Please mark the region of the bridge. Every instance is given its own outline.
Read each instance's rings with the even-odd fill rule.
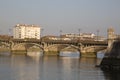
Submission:
[[[43,52],[44,54],[48,54],[50,55],[54,53],[57,55],[59,55],[59,52],[62,51],[77,51],[81,53],[81,56],[86,54],[86,52],[88,56],[88,53],[95,53],[101,50],[102,50],[106,49],[108,45],[107,41],[99,41],[83,40],[72,40],[74,41],[70,40],[72,41],[58,40],[45,40],[29,39],[15,39],[9,38],[11,39],[0,39],[0,48],[5,48],[12,52],[26,52],[30,50],[34,51],[35,50],[39,50]]]
[[[94,53],[91,55],[96,55],[96,52],[107,49],[109,51],[111,45],[116,39],[120,39],[120,37],[118,36],[116,36],[115,32],[114,34],[114,29],[110,28],[107,31],[108,39],[106,41],[102,41],[86,40],[61,40],[63,39],[59,40],[51,40],[45,39],[47,40],[43,39],[45,40],[41,39],[40,40],[34,39],[14,39],[10,37],[6,38],[1,38],[0,36],[0,51],[6,49],[4,50],[8,50],[12,52],[10,53],[17,52],[25,52],[25,53],[30,50],[35,51],[33,50],[38,50],[42,51],[46,56],[46,54],[50,54],[50,55],[54,53],[56,53],[56,55],[60,55],[58,54],[62,51],[77,51],[82,55],[80,56],[88,55],[92,53]]]

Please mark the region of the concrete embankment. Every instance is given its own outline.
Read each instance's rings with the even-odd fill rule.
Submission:
[[[100,68],[105,71],[120,71],[120,41],[115,41],[111,47],[109,51],[110,52],[107,52],[100,65]]]

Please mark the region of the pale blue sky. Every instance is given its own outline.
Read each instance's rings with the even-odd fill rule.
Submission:
[[[111,26],[114,28],[117,34],[120,34],[120,0],[0,0],[0,33],[4,34],[8,34],[9,29],[12,29],[17,23],[26,24],[35,24],[41,26],[44,30],[44,35],[58,35],[60,34],[60,30],[62,30],[63,33],[78,33],[78,29],[81,29],[81,32],[95,33],[96,35],[96,32],[99,28],[100,33],[98,34],[102,35],[106,35],[107,33],[107,28]]]

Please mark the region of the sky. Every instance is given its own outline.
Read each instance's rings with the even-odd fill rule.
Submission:
[[[0,34],[9,34],[13,35],[12,34],[11,28],[12,30],[16,24],[33,24],[38,25],[43,29],[42,32],[43,35],[60,35],[60,31],[62,31],[62,34],[67,33],[79,33],[79,29],[81,33],[92,33],[97,34],[98,29],[99,31],[99,35],[104,36],[108,35],[107,34],[107,29],[110,27],[114,28],[116,34],[120,34],[120,0],[0,0]]]

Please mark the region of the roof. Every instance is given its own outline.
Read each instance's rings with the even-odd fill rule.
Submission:
[[[16,27],[40,27],[37,25],[33,25],[35,24],[30,25],[26,24],[16,24],[15,28]]]

